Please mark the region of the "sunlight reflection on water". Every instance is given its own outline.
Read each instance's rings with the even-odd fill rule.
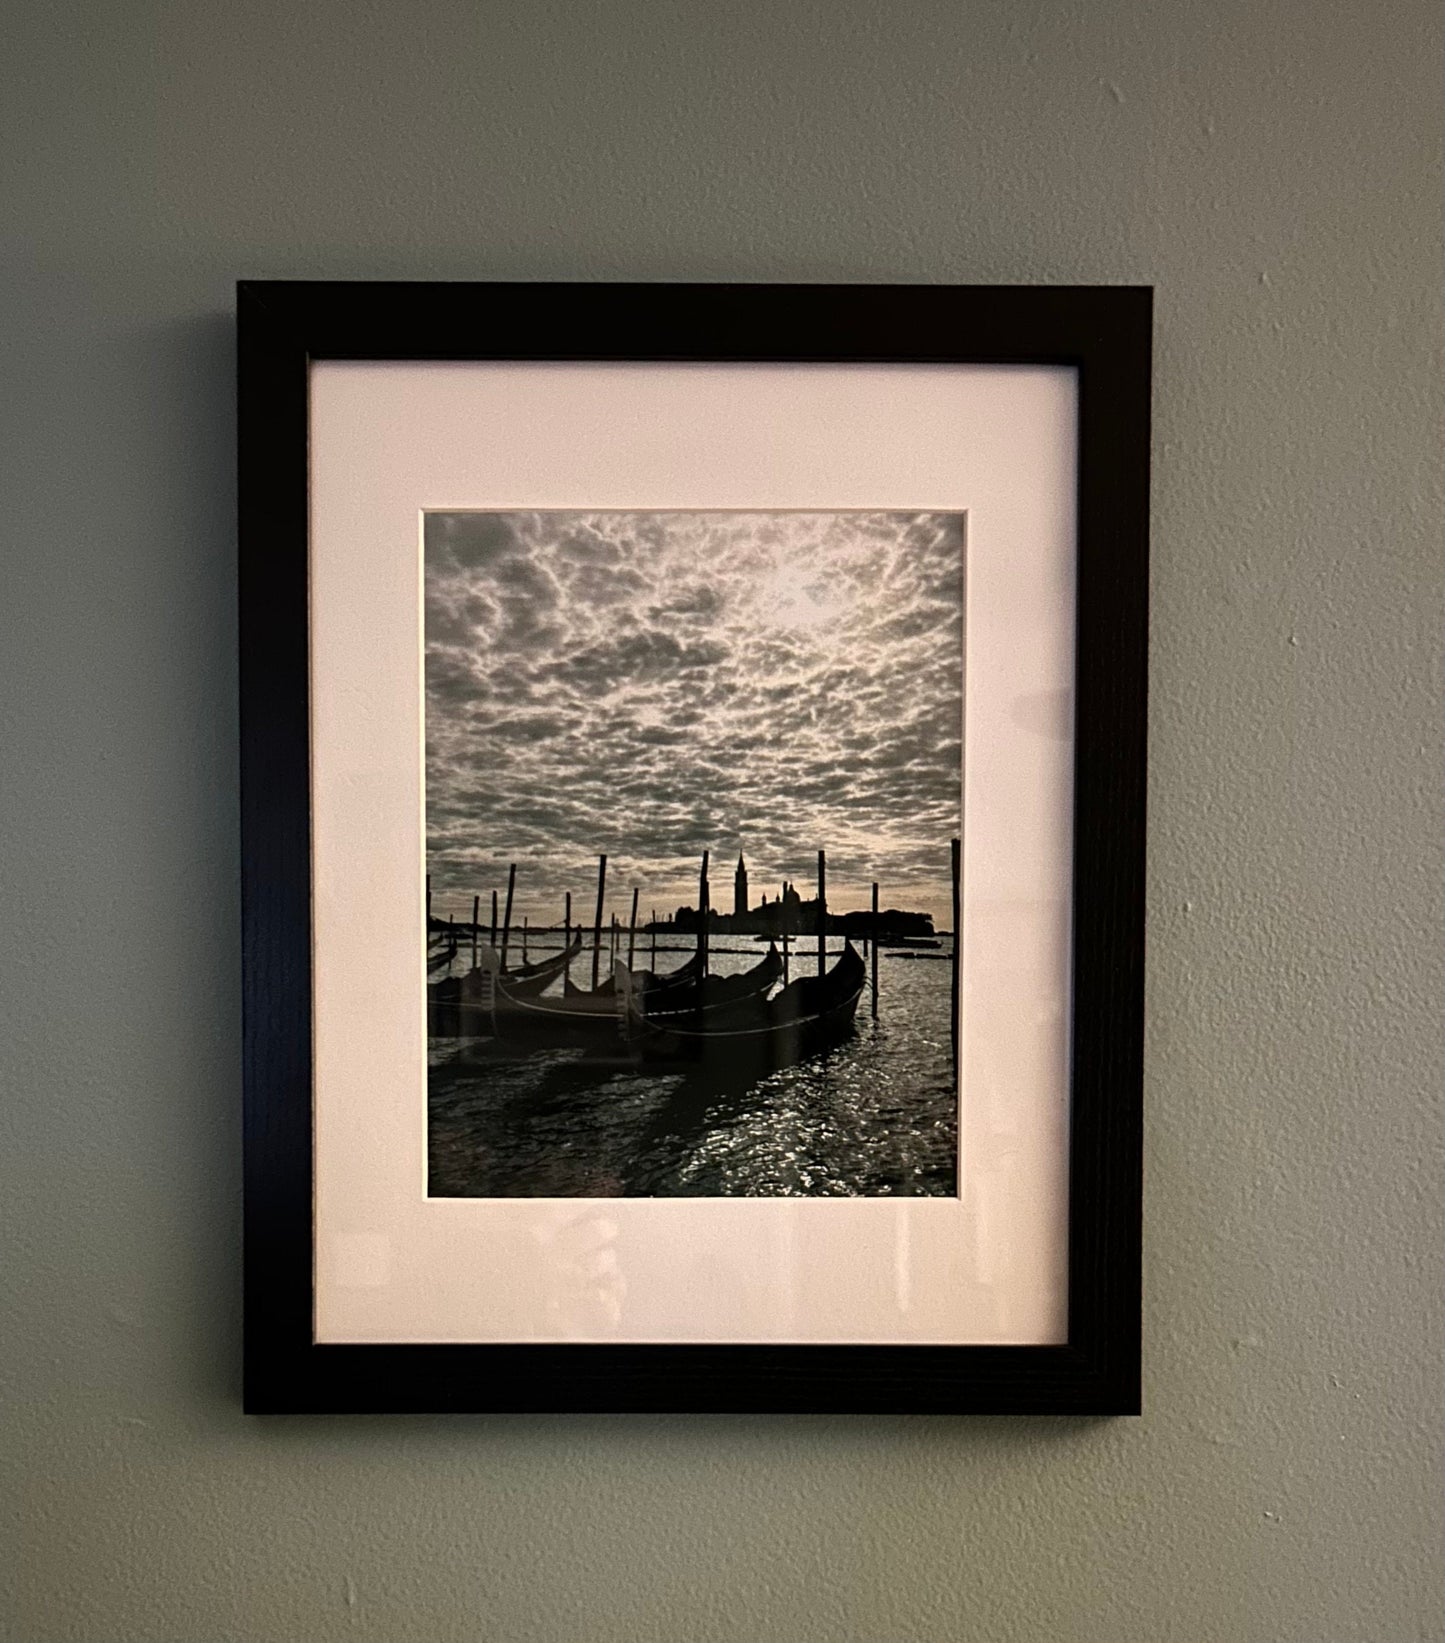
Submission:
[[[952,1195],[956,1192],[957,1104],[950,1028],[951,966],[946,960],[880,957],[880,1020],[871,1021],[865,991],[853,1036],[826,1053],[758,1078],[639,1068],[619,1053],[601,1056],[569,1048],[522,1053],[486,1040],[433,1039],[429,1049],[429,1191],[437,1196],[701,1196]],[[713,954],[717,973],[734,973],[758,961],[762,947],[736,942]],[[680,954],[659,957],[659,969],[681,962]]]

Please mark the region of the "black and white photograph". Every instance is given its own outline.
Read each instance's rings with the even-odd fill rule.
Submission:
[[[938,512],[446,512],[424,515],[428,1189],[435,1198],[954,1196],[959,1188],[958,924],[963,744],[965,516]]]

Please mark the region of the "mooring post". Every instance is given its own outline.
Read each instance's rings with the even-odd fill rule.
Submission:
[[[426,921],[428,932],[430,931],[432,914],[432,875],[428,872],[426,876]]]
[[[447,973],[450,974],[452,965],[457,951],[457,941],[453,917],[448,916],[447,923],[447,936],[448,942],[447,955]]]
[[[615,989],[614,996],[614,1009],[620,1038],[625,1042],[630,1036],[630,1022],[634,979],[630,971],[621,974],[614,968]]]
[[[491,911],[490,944],[493,949],[497,947],[498,925],[498,895],[495,889],[491,893]]]
[[[871,919],[870,931],[871,941],[871,1013],[874,1020],[878,1019],[878,932],[879,910],[879,886],[876,881],[872,884]]]
[[[635,885],[632,896],[631,913],[629,927],[628,950],[627,966],[630,971],[634,968],[634,959],[635,939],[639,891]]]
[[[698,951],[700,958],[699,970],[701,974],[706,975],[708,970],[708,929],[709,895],[708,872],[709,852],[705,850],[702,856],[700,873]]]
[[[789,910],[787,896],[787,884],[784,880],[780,897],[780,908],[779,923],[782,942],[783,984],[787,985],[789,978]]]
[[[592,972],[592,988],[595,992],[600,983],[600,961],[602,920],[604,907],[605,881],[607,857],[603,853],[599,858],[597,895],[593,934],[594,938]]]
[[[499,961],[494,946],[486,952],[481,969],[478,1005],[484,1023],[495,1036],[495,979]]]
[[[657,913],[654,907],[651,912],[650,926],[651,940],[651,967],[655,972],[656,966],[657,944]]]
[[[565,896],[564,927],[564,954],[570,954],[571,938],[571,920],[572,900],[571,893],[567,892]],[[564,988],[570,977],[570,956],[564,961]]]
[[[524,965],[528,962],[528,919],[524,914],[522,922],[522,961]]]
[[[960,881],[961,877],[961,840],[956,838],[951,841],[953,948],[952,963],[952,1035],[956,1053],[959,1033],[961,953]]]
[[[479,930],[480,896],[474,894],[473,901],[472,928],[472,968],[476,970],[478,962]]]
[[[516,876],[516,864],[512,863],[509,868],[509,873],[502,933],[501,955],[501,966],[505,971],[510,932]]]
[[[821,977],[826,971],[826,924],[827,918],[826,895],[826,866],[825,851],[819,849],[817,860],[817,963],[818,973]]]

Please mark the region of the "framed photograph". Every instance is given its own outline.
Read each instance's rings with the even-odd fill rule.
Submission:
[[[245,1107],[245,1401],[252,1412],[585,1410],[1134,1413],[1139,1409],[1141,1091],[1150,318],[1147,288],[242,283],[238,290]]]

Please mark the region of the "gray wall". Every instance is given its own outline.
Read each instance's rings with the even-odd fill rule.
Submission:
[[[21,1640],[1008,1640],[1187,1643],[1439,1638],[1439,824],[1440,410],[1438,9],[1433,0],[1096,4],[624,1],[21,4],[7,50],[5,368],[0,1006],[6,1486],[3,1635]],[[238,980],[231,283],[237,275],[1155,282],[1158,292],[1148,1068],[1147,1417],[1110,1423],[918,1419],[413,1419],[248,1421],[238,1413]]]

